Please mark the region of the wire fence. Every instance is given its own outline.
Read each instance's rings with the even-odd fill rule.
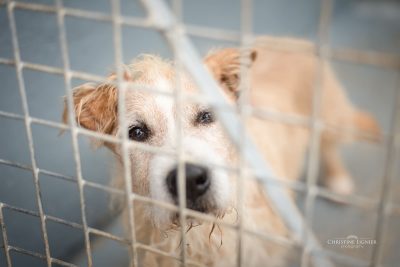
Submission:
[[[0,117],[23,121],[25,126],[31,162],[27,165],[0,158],[0,164],[32,171],[38,212],[31,211],[0,202],[0,221],[7,266],[12,266],[10,251],[32,256],[46,261],[46,265],[77,266],[51,256],[46,222],[56,222],[83,231],[88,266],[93,266],[90,235],[96,235],[117,241],[129,247],[131,266],[138,266],[137,250],[141,249],[181,261],[183,265],[189,264],[203,266],[186,258],[185,245],[179,255],[172,254],[139,242],[135,237],[134,200],[159,206],[169,210],[179,212],[181,225],[185,225],[185,221],[188,216],[209,222],[214,222],[238,231],[237,266],[243,266],[242,237],[248,235],[290,247],[302,248],[301,266],[310,266],[311,261],[316,266],[332,266],[329,259],[355,266],[381,266],[383,249],[381,245],[385,243],[384,227],[387,219],[391,214],[400,214],[400,206],[390,202],[388,191],[394,175],[396,150],[400,142],[400,87],[396,92],[396,105],[390,132],[382,134],[387,153],[385,173],[378,200],[356,195],[342,196],[316,185],[318,172],[320,135],[322,127],[340,131],[356,131],[324,123],[319,118],[321,100],[321,67],[316,76],[311,118],[252,108],[245,100],[240,102],[237,111],[227,105],[213,80],[201,66],[201,61],[187,36],[196,36],[215,40],[236,41],[243,47],[249,46],[256,36],[252,32],[252,0],[241,0],[241,32],[183,24],[181,20],[182,4],[180,0],[173,1],[173,11],[161,0],[141,1],[149,15],[145,18],[140,18],[120,15],[120,0],[111,0],[112,14],[63,7],[63,0],[57,0],[54,5],[10,1],[0,1],[0,7],[6,6],[11,33],[14,59],[0,58],[0,64],[15,66],[23,111],[23,115],[0,110]],[[115,63],[117,74],[119,119],[119,125],[125,129],[125,95],[128,85],[123,81],[121,33],[121,25],[159,30],[173,49],[178,70],[185,68],[199,87],[202,94],[188,94],[176,89],[174,94],[166,95],[175,99],[179,111],[181,101],[186,99],[207,102],[215,109],[228,134],[241,153],[241,163],[236,167],[211,164],[211,168],[219,168],[239,175],[238,184],[241,185],[246,174],[251,173],[262,180],[273,203],[293,234],[289,238],[257,232],[245,228],[240,220],[235,225],[219,221],[215,217],[186,208],[184,172],[184,163],[193,160],[184,156],[181,143],[175,152],[140,143],[130,142],[125,131],[121,138],[91,131],[78,127],[74,119],[71,80],[75,78],[92,81],[102,82],[107,78],[96,75],[72,70],[69,63],[68,44],[64,19],[68,16],[112,23]],[[346,204],[378,212],[378,218],[375,234],[377,242],[370,262],[365,261],[320,247],[311,230],[314,206],[316,196],[334,200],[340,200]],[[310,152],[307,168],[307,178],[305,183],[278,179],[263,160],[256,148],[243,132],[237,133],[238,127],[249,115],[292,125],[304,125],[311,130]],[[128,151],[132,146],[149,152],[164,154],[176,158],[178,164],[179,202],[177,206],[131,193],[132,184]],[[56,14],[63,64],[62,68],[26,62],[21,59],[17,28],[14,13],[16,9]],[[68,125],[30,116],[23,74],[24,69],[34,70],[63,76],[66,90],[69,119]],[[123,154],[124,176],[125,186],[123,190],[85,180],[82,172],[78,139],[80,135],[92,137],[104,141],[121,145]],[[400,70],[400,57],[392,54],[333,48],[329,44],[329,27],[334,0],[322,0],[317,42],[310,51],[294,45],[286,47],[270,44],[267,49],[303,52],[317,54],[320,65],[329,60],[340,60]],[[36,160],[32,134],[32,124],[44,125],[71,132],[76,172],[73,177],[39,168]],[[88,226],[84,190],[87,186],[126,198],[129,223],[129,236],[123,238]],[[39,181],[40,174],[44,174],[73,183],[78,184],[82,222],[77,223],[45,214]],[[10,210],[39,218],[44,246],[44,254],[9,245],[3,211]],[[304,222],[296,206],[284,192],[286,188],[306,194]],[[239,205],[238,213],[243,209],[243,195],[240,191],[237,197]],[[182,244],[185,240],[185,228],[181,227]],[[241,85],[245,92],[247,87],[244,80]],[[241,73],[246,74],[247,68],[242,66]],[[165,94],[157,89],[151,89],[156,93]],[[176,128],[181,129],[178,118]],[[150,88],[134,88],[138,90]]]

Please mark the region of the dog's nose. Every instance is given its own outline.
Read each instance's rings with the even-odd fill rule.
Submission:
[[[199,197],[204,194],[205,194],[208,189],[210,185],[210,181],[208,169],[202,166],[197,165],[189,163],[186,163],[185,166],[186,186],[186,190],[187,200],[194,201]],[[175,168],[168,174],[167,179],[167,186],[169,191],[174,198],[178,197],[177,196],[177,169]]]

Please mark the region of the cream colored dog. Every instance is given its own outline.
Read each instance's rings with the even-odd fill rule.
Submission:
[[[185,101],[182,105],[182,141],[184,153],[195,162],[185,164],[186,175],[187,207],[193,210],[213,215],[225,222],[235,224],[240,216],[243,220],[246,230],[284,236],[288,233],[281,219],[276,213],[257,181],[246,176],[244,190],[244,214],[238,214],[236,207],[236,175],[218,168],[210,168],[209,163],[236,166],[236,151],[230,143],[213,112],[207,105]],[[79,125],[88,129],[120,137],[122,131],[127,131],[131,140],[167,150],[175,151],[177,143],[176,125],[177,109],[172,97],[153,93],[145,90],[128,90],[126,96],[126,115],[128,129],[121,129],[118,124],[117,91],[115,84],[115,75],[111,74],[108,82],[101,84],[85,84],[76,88],[73,93],[76,119]],[[312,45],[304,41],[285,39],[260,38],[249,55],[253,62],[250,68],[251,85],[248,96],[251,105],[256,108],[264,108],[289,115],[311,117],[313,93],[317,72],[318,60],[312,53],[288,52],[267,49],[268,44],[295,45],[303,50],[312,51]],[[379,137],[379,129],[374,119],[351,104],[329,66],[322,65],[323,86],[322,102],[320,115],[325,124],[331,126],[323,130],[321,138],[321,158],[326,170],[325,184],[336,193],[350,194],[354,186],[338,155],[337,144],[347,140],[364,137],[357,132],[363,132],[373,139]],[[307,126],[281,123],[275,120],[263,120],[253,117],[244,125],[277,175],[285,179],[295,179],[300,176],[304,157],[309,141],[310,131]],[[129,152],[134,193],[171,204],[178,204],[176,159],[166,155],[147,152],[133,147]],[[236,266],[238,237],[235,229],[188,217],[186,244],[188,259],[210,266]],[[176,213],[157,206],[134,201],[137,241],[178,256],[181,249],[178,217]],[[172,93],[176,85],[174,65],[157,57],[146,55],[139,58],[125,68],[124,78],[133,85],[150,87]],[[241,54],[238,49],[229,48],[211,52],[204,60],[205,65],[220,84],[228,99],[233,102],[239,97],[240,69]],[[284,262],[285,249],[272,242],[268,242],[246,233],[243,240],[244,266],[276,266]],[[138,249],[140,266],[178,266],[179,262],[164,256]],[[196,86],[186,75],[180,75],[183,92],[197,92]],[[104,144],[114,152],[118,163],[122,165],[121,150],[118,145],[106,142]],[[334,131],[334,127],[343,127],[354,131]],[[67,112],[64,112],[64,121],[67,121]]]

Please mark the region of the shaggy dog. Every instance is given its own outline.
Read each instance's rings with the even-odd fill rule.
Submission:
[[[115,74],[111,74],[106,82],[99,84],[84,84],[74,89],[73,98],[77,123],[83,128],[119,137],[124,130],[133,142],[139,142],[168,151],[176,152],[178,141],[182,144],[183,153],[192,161],[185,164],[186,192],[187,208],[217,217],[223,224],[208,222],[189,217],[186,226],[180,226],[177,212],[136,200],[134,205],[137,241],[178,256],[181,248],[180,227],[187,229],[185,245],[189,262],[194,261],[209,266],[234,266],[237,259],[238,234],[236,229],[225,225],[235,225],[240,217],[246,232],[242,241],[244,266],[278,266],[283,262],[286,249],[249,233],[256,232],[287,237],[288,231],[256,179],[245,177],[243,190],[244,206],[243,213],[239,215],[236,206],[237,174],[214,165],[238,166],[237,152],[228,139],[211,108],[203,103],[185,100],[181,104],[180,114],[182,131],[181,140],[177,140],[176,124],[177,108],[172,96],[179,76],[180,90],[186,94],[196,93],[198,89],[189,76],[182,73],[176,77],[174,64],[151,55],[145,55],[134,60],[132,64],[125,66],[124,79],[131,87],[138,86],[143,90],[127,90],[125,100],[127,129],[122,129],[118,123],[118,91]],[[376,139],[379,135],[379,128],[372,116],[352,106],[328,63],[318,61],[312,44],[302,40],[259,38],[246,56],[252,61],[249,71],[250,88],[247,94],[249,103],[253,107],[283,114],[310,118],[312,113],[313,93],[318,69],[321,70],[322,86],[320,117],[324,123],[321,136],[321,160],[325,170],[325,183],[330,190],[340,194],[350,194],[353,189],[353,184],[339,157],[337,149],[338,144],[356,139]],[[261,152],[276,174],[283,179],[294,180],[300,176],[304,157],[309,142],[310,132],[309,125],[299,125],[264,119],[253,116],[247,119],[243,126],[251,136]],[[131,164],[132,191],[136,194],[174,205],[178,204],[177,173],[176,157],[158,153],[153,153],[133,146],[128,150]],[[238,49],[228,48],[210,52],[203,61],[205,65],[219,84],[226,97],[233,105],[240,96],[240,64],[243,54]],[[138,249],[140,266],[179,266],[179,261],[143,250]],[[102,142],[116,154],[117,162],[122,169],[121,146],[110,142]],[[301,52],[267,49],[271,42],[283,48],[289,44],[300,48]],[[142,88],[153,88],[162,91],[166,94],[158,94]],[[122,181],[123,171],[115,180]],[[64,121],[68,120],[65,110]],[[122,187],[123,182],[116,182]]]

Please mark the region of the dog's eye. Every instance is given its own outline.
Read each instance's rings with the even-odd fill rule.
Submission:
[[[139,126],[134,126],[129,129],[129,138],[132,140],[139,141],[137,142],[142,142],[146,141],[149,137],[149,134],[150,132],[146,125],[141,125]]]
[[[214,117],[212,113],[213,112],[207,111],[203,111],[199,112],[196,119],[196,123],[201,124],[209,124],[213,122],[214,122]]]

